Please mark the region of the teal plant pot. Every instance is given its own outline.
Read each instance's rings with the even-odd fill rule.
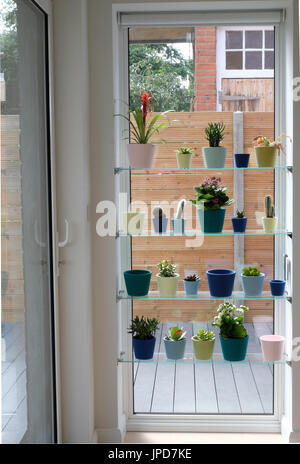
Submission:
[[[137,297],[141,296],[145,296],[148,294],[149,290],[152,272],[148,270],[128,270],[124,272],[124,278],[128,295]]]
[[[220,335],[220,341],[224,359],[231,362],[238,361],[244,361],[246,357],[247,352],[248,340],[248,336],[241,338],[224,338]]]
[[[226,157],[227,148],[225,147],[204,147],[203,149],[202,147],[203,156],[206,168],[211,169],[218,169],[223,168],[225,167]]]
[[[264,283],[265,274],[264,273],[260,273],[260,275],[256,276],[247,276],[241,275],[243,288],[245,295],[250,297],[259,296],[262,294]]]
[[[164,342],[166,354],[167,358],[171,360],[176,360],[183,359],[184,357],[185,350],[186,344],[186,338],[182,339],[183,340],[175,341],[169,340],[164,337]]]
[[[225,208],[215,209],[217,210],[206,210],[202,208],[198,208],[197,211],[201,229],[202,233],[221,233],[223,228],[226,210]]]

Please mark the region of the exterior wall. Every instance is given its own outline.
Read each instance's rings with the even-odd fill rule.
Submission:
[[[216,109],[217,98],[216,79],[216,27],[195,27],[195,94],[196,98],[195,103],[195,111],[215,111]]]

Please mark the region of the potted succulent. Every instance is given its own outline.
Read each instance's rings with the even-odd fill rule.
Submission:
[[[265,198],[265,217],[262,218],[264,231],[271,234],[275,232],[277,228],[278,223],[278,219],[275,215],[275,208],[273,203],[272,202],[272,197],[268,194]]]
[[[141,234],[143,230],[144,221],[145,217],[145,213],[143,212],[137,211],[135,212],[124,212],[123,221],[124,219],[124,230],[126,234],[130,234],[133,235],[137,234]]]
[[[248,345],[248,336],[246,328],[244,326],[244,313],[250,309],[243,305],[238,308],[230,302],[228,301],[218,306],[217,314],[212,323],[213,326],[219,327],[220,331],[220,339],[223,356],[226,361],[242,361],[245,359]]]
[[[232,294],[236,272],[234,270],[226,269],[212,269],[207,271],[206,271],[209,289],[212,297],[230,297]]]
[[[152,220],[155,233],[165,233],[167,229],[168,223],[168,219],[163,211],[164,210],[160,207],[155,207],[153,210],[153,218]]]
[[[166,354],[167,358],[171,360],[178,360],[183,358],[185,350],[186,342],[186,332],[183,332],[182,328],[176,326],[170,328],[167,335],[164,338],[164,342]]]
[[[202,149],[205,165],[207,169],[223,168],[225,167],[226,155],[227,147],[221,147],[220,144],[224,137],[225,125],[221,122],[216,123],[209,123],[207,128],[205,128],[205,138],[209,143],[209,147],[205,147]]]
[[[176,273],[176,265],[170,264],[167,260],[163,260],[158,264],[159,272],[156,277],[157,277],[158,288],[160,297],[165,298],[169,298],[176,297],[177,290],[179,281],[179,274]]]
[[[214,332],[201,329],[192,337],[194,355],[197,360],[208,360],[212,358],[213,351],[215,342],[215,336]]]
[[[152,111],[151,106],[154,97],[149,96],[149,93],[144,91],[140,97],[141,99],[141,107],[136,109],[129,109],[129,116],[118,114],[115,116],[120,116],[124,118],[129,122],[131,139],[135,142],[127,144],[129,163],[131,168],[142,169],[151,169],[153,164],[156,147],[153,143],[149,143],[154,135],[159,133],[160,130],[166,127],[167,122],[157,124],[161,117],[166,117],[166,115],[169,111],[164,112],[156,115],[149,121],[149,116]]]
[[[262,294],[264,283],[265,274],[260,272],[256,267],[250,267],[252,266],[244,268],[241,275],[243,288],[245,295],[250,297],[253,296],[259,296]]]
[[[185,227],[186,221],[183,216],[184,214],[184,209],[186,202],[185,198],[179,201],[175,218],[171,220],[172,225],[174,233],[174,235],[184,235],[185,231]]]
[[[124,278],[128,295],[136,297],[144,296],[148,295],[150,284],[152,273],[150,270],[138,269],[136,270],[128,270],[124,271]]]
[[[188,147],[180,147],[176,152],[177,164],[179,169],[190,169],[193,153],[192,149]]]
[[[272,362],[281,361],[283,356],[284,352],[285,337],[278,335],[264,335],[259,337],[260,339],[264,361],[268,362]]]
[[[247,217],[245,217],[245,215],[244,210],[241,211],[237,210],[236,213],[236,217],[234,217],[231,219],[233,228],[233,231],[237,233],[244,233],[246,229],[247,221]]]
[[[145,360],[152,359],[153,357],[156,340],[155,334],[158,329],[159,321],[154,318],[150,319],[143,316],[142,315],[140,319],[137,315],[132,321],[130,328],[129,327],[128,333],[132,334],[133,346],[134,352],[136,359]]]
[[[189,274],[187,275],[186,275],[183,281],[186,294],[186,296],[196,296],[198,293],[198,291],[200,283],[200,277],[196,274]]]
[[[249,163],[250,154],[246,153],[237,153],[239,154],[234,154],[235,164],[236,167],[239,168],[247,168]]]
[[[221,185],[221,178],[217,178],[213,176],[213,177],[205,179],[199,187],[195,187],[196,195],[196,200],[190,200],[197,208],[200,225],[203,233],[221,233],[223,228],[226,210],[225,207],[233,203],[235,201],[227,196],[227,188]]]
[[[275,167],[276,165],[277,157],[279,150],[284,151],[284,147],[281,141],[283,137],[287,138],[291,141],[291,137],[282,134],[273,141],[264,136],[258,136],[254,138],[253,142],[255,150],[257,162],[258,167]]]

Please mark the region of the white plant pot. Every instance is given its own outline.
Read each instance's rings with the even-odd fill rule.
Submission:
[[[125,233],[133,235],[140,234],[142,233],[144,224],[145,214],[144,212],[125,212],[123,216],[123,228]]]
[[[265,233],[274,233],[277,229],[278,221],[278,217],[269,218],[267,217],[263,217],[262,222],[263,220],[263,225]]]
[[[140,169],[151,169],[153,165],[154,158],[156,147],[156,145],[152,144],[128,144],[127,147],[129,163],[131,168]]]
[[[162,277],[158,274],[156,275],[157,279],[158,287],[160,297],[165,298],[169,298],[176,297],[177,287],[178,289],[179,278],[179,274],[175,274],[177,275],[173,277]]]

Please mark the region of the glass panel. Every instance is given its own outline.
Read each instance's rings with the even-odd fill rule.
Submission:
[[[226,31],[226,49],[242,49],[243,47],[243,31]]]
[[[265,31],[265,48],[270,49],[274,49],[274,31]]]
[[[53,398],[52,381],[51,336],[51,239],[49,231],[48,141],[47,129],[46,50],[46,17],[30,0],[15,1],[1,0],[1,71],[2,75],[1,116],[2,157],[1,161],[2,191],[2,344],[2,443],[49,443],[53,441]]]
[[[245,48],[247,49],[251,48],[252,49],[258,49],[262,48],[262,37],[263,31],[245,31]]]
[[[258,51],[247,51],[249,52],[245,52],[245,69],[262,69],[262,52]]]
[[[226,52],[226,69],[243,69],[243,52],[241,51],[237,52]]]
[[[265,69],[274,69],[274,51],[265,51]]]

